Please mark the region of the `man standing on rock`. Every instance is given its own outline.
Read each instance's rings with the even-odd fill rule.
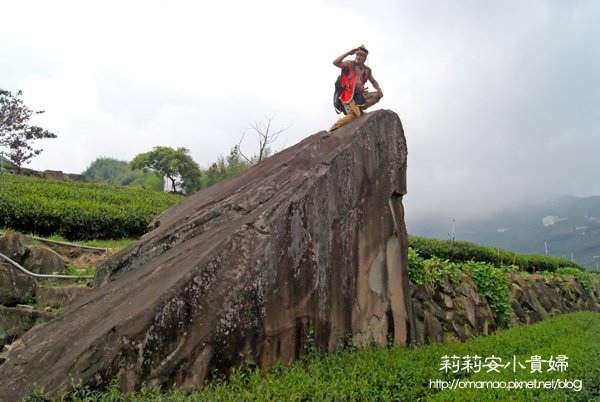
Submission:
[[[383,97],[383,93],[380,88],[378,82],[374,79],[371,69],[364,64],[368,54],[368,50],[362,45],[359,47],[351,50],[341,55],[333,61],[334,65],[342,69],[341,80],[340,84],[342,89],[339,99],[340,99],[345,116],[339,119],[330,129],[330,132],[340,127],[350,121],[361,116],[364,110],[374,105]],[[365,85],[369,80],[375,88],[376,92],[368,92]],[[355,61],[345,61],[343,59],[351,55],[355,55]]]

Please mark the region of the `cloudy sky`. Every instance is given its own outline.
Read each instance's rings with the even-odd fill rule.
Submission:
[[[273,114],[276,127],[291,125],[274,147],[279,150],[329,126],[337,117],[331,105],[333,83],[339,72],[332,64],[333,58],[363,43],[370,51],[368,63],[386,95],[377,107],[394,110],[401,117],[409,145],[409,193],[405,198],[408,223],[425,216],[458,217],[469,214],[485,214],[512,203],[557,193],[585,196],[600,194],[600,176],[597,167],[600,150],[600,1],[536,1],[427,0],[421,1],[205,1],[26,1],[0,0],[3,18],[0,27],[0,88],[23,91],[24,102],[33,108],[47,111],[34,122],[57,133],[59,138],[37,143],[45,149],[28,167],[81,173],[98,155],[127,160],[158,145],[187,148],[203,168],[228,151],[247,132],[242,148],[251,154],[256,149],[249,125]]]

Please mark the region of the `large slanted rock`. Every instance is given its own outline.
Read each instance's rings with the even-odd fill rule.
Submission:
[[[406,189],[406,144],[400,120],[392,111],[376,111],[354,121],[327,137],[322,131],[229,180],[190,196],[158,217],[151,232],[98,268],[95,290],[75,302],[53,321],[22,336],[23,346],[12,349],[0,369],[0,400],[16,400],[36,386],[51,395],[80,381],[93,387],[102,387],[116,376],[123,391],[146,385],[200,386],[214,370],[222,373],[248,359],[263,367],[280,359],[289,362],[302,354],[305,342],[312,333],[317,346],[329,351],[349,333],[359,342],[374,339],[384,343],[388,335],[398,344],[406,343],[412,330],[407,271],[407,240],[402,202]]]
[[[43,286],[38,283],[36,287],[36,303],[42,306],[68,306],[78,299],[89,293],[92,289],[86,285],[66,286],[57,287],[55,286],[48,286],[50,287]]]

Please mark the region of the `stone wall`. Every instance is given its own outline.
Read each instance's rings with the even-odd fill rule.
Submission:
[[[17,174],[30,177],[41,178],[51,180],[64,180],[66,179],[74,181],[82,182],[86,182],[87,178],[82,174],[69,173],[65,173],[61,171],[48,170],[42,171],[38,171],[22,167],[18,168],[15,166],[5,165],[3,169],[13,174]]]
[[[585,290],[580,282],[574,277],[570,275],[542,275],[538,274],[524,275],[513,273],[508,275],[513,284],[511,299],[513,314],[513,322],[527,324],[535,322],[550,316],[554,316],[563,313],[585,310],[600,311],[600,286],[594,283],[590,285],[589,292]]]
[[[424,343],[434,341],[442,342],[457,339],[464,340],[471,336],[486,335],[498,328],[490,306],[473,281],[467,274],[460,273],[458,283],[453,283],[446,275],[441,286],[434,290],[428,290],[424,285],[416,286],[411,284],[411,295],[415,314],[416,330],[416,343]],[[511,325],[530,324],[545,318],[559,314],[583,310],[600,311],[600,285],[592,286],[587,293],[577,279],[570,275],[551,275],[509,273],[508,277],[512,285],[511,296],[512,315]]]

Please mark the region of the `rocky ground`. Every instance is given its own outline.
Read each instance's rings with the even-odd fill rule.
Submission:
[[[0,258],[0,364],[4,354],[17,344],[20,337],[35,325],[44,323],[54,318],[67,306],[91,290],[91,279],[56,279],[36,278],[26,275],[4,260]],[[14,232],[8,232],[0,236],[0,253],[32,272],[38,274],[85,276],[93,275],[95,265],[112,254],[115,250],[84,248],[51,242],[42,242]]]

